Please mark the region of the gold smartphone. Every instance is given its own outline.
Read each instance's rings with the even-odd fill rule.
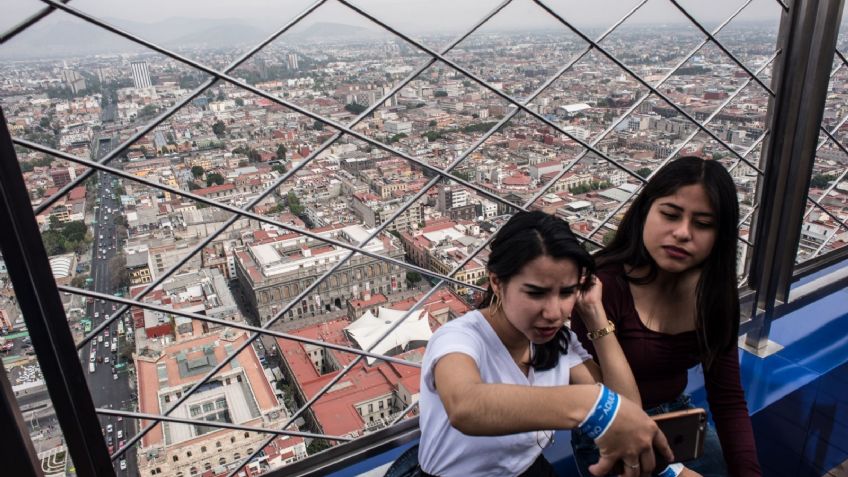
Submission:
[[[685,462],[699,458],[703,453],[707,422],[706,411],[702,408],[694,408],[651,416],[665,436],[674,454],[675,462]],[[668,462],[660,462],[660,456],[657,455],[657,468],[663,468]]]
[[[699,458],[703,452],[707,421],[706,411],[701,408],[683,410],[660,414],[651,416],[665,436],[673,452],[675,458],[674,462],[685,462]],[[656,470],[662,470],[670,463],[658,453],[655,453]],[[624,473],[624,463],[620,461],[613,467],[612,474],[619,475]]]

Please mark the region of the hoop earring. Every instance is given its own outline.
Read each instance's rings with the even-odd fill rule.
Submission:
[[[498,293],[493,293],[492,299],[490,301],[490,306],[492,310],[491,312],[493,316],[494,315],[503,310],[501,297]]]

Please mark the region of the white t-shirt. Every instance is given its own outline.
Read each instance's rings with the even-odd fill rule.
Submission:
[[[480,312],[474,310],[443,326],[433,334],[427,346],[422,366],[420,393],[420,420],[419,463],[425,472],[442,477],[503,476],[517,475],[529,468],[542,451],[552,433],[539,431],[500,436],[469,436],[452,427],[442,403],[435,389],[433,370],[439,359],[450,353],[461,353],[470,356],[476,363],[483,382],[539,386],[556,386],[570,384],[570,367],[578,365],[591,358],[571,331],[568,353],[561,356],[558,365],[546,371],[535,371],[531,368],[527,377],[522,373],[493,329]]]

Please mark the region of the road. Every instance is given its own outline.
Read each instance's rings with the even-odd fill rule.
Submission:
[[[96,407],[129,410],[137,410],[130,370],[132,363],[119,363],[118,352],[126,339],[132,339],[132,329],[128,313],[121,317],[125,333],[119,336],[117,320],[99,335],[88,343],[80,352],[92,397]],[[95,222],[93,226],[93,243],[90,275],[93,290],[111,295],[116,292],[109,269],[109,260],[120,254],[121,238],[116,236],[115,218],[123,214],[114,189],[118,184],[111,175],[98,171],[98,184],[96,189]],[[99,416],[106,441],[111,451],[118,449],[121,443],[136,432],[135,421],[108,416]],[[118,307],[114,303],[101,300],[92,300],[86,304],[86,315],[91,321],[92,330],[111,316]],[[118,462],[125,458],[127,469],[121,471],[116,463],[116,471],[119,476],[137,476],[136,449],[132,447]],[[106,155],[114,146],[111,139],[104,138],[98,141],[97,161]],[[111,432],[107,431],[108,426],[112,427]]]

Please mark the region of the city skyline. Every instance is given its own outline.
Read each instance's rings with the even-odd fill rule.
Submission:
[[[132,3],[117,10],[110,2],[74,2],[70,5],[138,36],[171,48],[248,46],[257,43],[299,13],[308,3],[285,3],[272,10],[260,1],[257,9],[225,7],[216,8],[203,4],[202,14],[181,1],[177,6],[134,8]],[[54,12],[29,30],[0,48],[0,58],[17,58],[30,56],[49,47],[51,56],[144,51],[139,47],[110,33],[101,31],[64,12]],[[404,2],[402,8],[393,2],[358,2],[353,4],[413,37],[432,35],[450,35],[467,29],[495,6],[496,2],[426,2]],[[335,33],[341,38],[373,36],[389,39],[392,35],[344,5],[330,1],[314,10],[285,36],[296,42],[333,38],[333,31],[310,35],[310,30],[321,25],[337,25],[360,30]],[[480,33],[523,32],[566,29],[539,6],[528,1],[517,1],[508,5],[481,28]],[[639,3],[606,1],[606,6],[593,3],[593,8],[551,2],[551,8],[581,30],[594,36]],[[647,2],[619,28],[625,30],[653,25],[694,31],[690,21],[672,3],[653,0]],[[728,26],[730,30],[749,24],[776,26],[779,20],[780,6],[773,0],[757,0],[742,11]],[[680,2],[694,18],[711,28],[725,19],[739,6],[737,2],[726,0],[704,8],[703,2]],[[34,3],[25,8],[18,2],[13,5],[0,30],[10,27],[38,8]],[[441,10],[450,10],[458,13],[446,17],[432,14]],[[257,16],[244,16],[243,10],[258,12]]]
[[[231,72],[263,95],[221,80],[188,100],[206,76],[170,58],[139,49],[116,54],[43,59],[34,57],[0,64],[0,99],[11,135],[87,160],[100,160],[142,129],[146,130],[108,164],[125,175],[98,172],[79,182],[89,167],[17,146],[17,154],[57,282],[71,291],[62,297],[75,340],[92,339],[79,349],[96,407],[112,406],[229,423],[247,423],[296,431],[358,436],[414,414],[418,377],[416,365],[430,332],[474,306],[487,282],[485,243],[518,207],[548,212],[566,220],[591,250],[609,242],[629,201],[647,177],[672,158],[689,153],[721,162],[733,175],[744,220],[739,225],[738,256],[745,263],[761,174],[756,167],[767,126],[777,23],[758,28],[729,27],[719,36],[744,69],[713,44],[693,52],[703,35],[692,26],[617,30],[603,44],[633,75],[595,50],[576,62],[585,44],[562,28],[524,33],[491,29],[475,34],[445,56],[466,72],[437,61],[408,79],[428,58],[404,41],[364,34],[357,21],[349,31],[358,41],[276,41]],[[102,419],[111,453],[128,446],[122,465],[145,475],[229,470],[255,450],[266,454],[251,464],[258,473],[322,451],[333,439],[297,436],[290,439],[178,424],[157,424],[137,445],[127,440],[147,425]],[[848,233],[836,218],[848,214],[848,185],[842,175],[848,156],[830,143],[818,150],[809,195],[821,203],[803,225],[799,262],[848,245]],[[384,360],[360,359],[378,335],[407,313],[419,328],[405,338],[389,334]],[[842,74],[834,76],[822,126],[830,129],[848,115],[848,94]],[[83,297],[84,289],[136,299],[159,309],[131,308],[118,316],[115,304]],[[219,69],[233,59],[234,51],[199,46],[190,50],[190,58]],[[268,324],[274,333],[240,349],[247,327]],[[14,317],[14,294],[0,296],[0,318]],[[21,351],[17,375],[29,379],[31,358]],[[176,104],[181,107],[163,122],[148,128],[153,119]],[[572,66],[531,100],[537,89],[573,60]],[[329,145],[336,131],[326,120],[351,129]],[[319,398],[311,410],[295,413],[312,398]],[[452,274],[440,290],[431,290],[439,278]],[[200,379],[228,358],[231,365]],[[106,326],[100,336],[90,336],[96,326]],[[232,215],[249,204],[249,215]]]

